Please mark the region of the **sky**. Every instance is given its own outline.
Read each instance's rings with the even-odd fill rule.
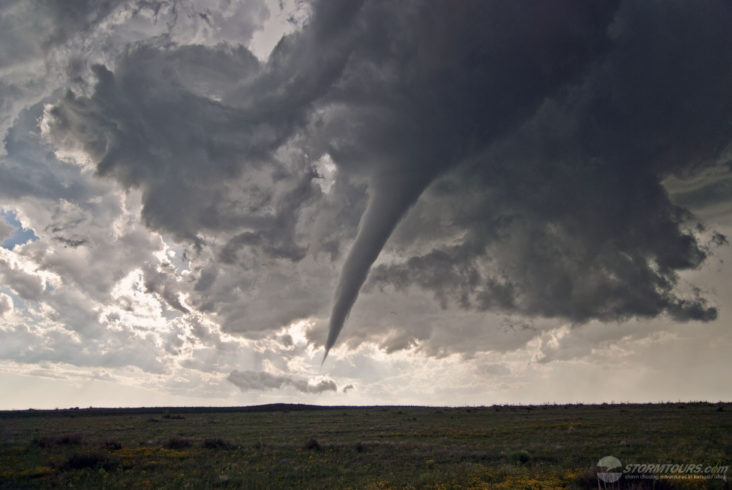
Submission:
[[[732,400],[732,268],[732,4],[726,0],[481,1],[133,0],[10,0],[0,3],[0,393],[0,409],[298,403],[337,405],[467,405]]]

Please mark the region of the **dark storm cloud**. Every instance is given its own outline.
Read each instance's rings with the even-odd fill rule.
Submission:
[[[273,134],[263,131],[260,135],[248,134],[241,143],[237,121],[245,125],[235,110],[190,92],[173,74],[179,63],[194,62],[198,58],[195,47],[186,56],[176,50],[170,57],[156,48],[142,48],[129,54],[119,64],[116,75],[103,66],[94,67],[98,82],[92,98],[81,98],[69,93],[53,111],[53,133],[58,140],[72,136],[98,164],[98,174],[112,176],[125,185],[142,187],[144,194],[143,217],[148,225],[166,230],[182,238],[196,239],[196,232],[204,223],[220,224],[222,218],[216,208],[215,193],[221,180],[236,174],[239,155],[254,157],[272,145]],[[230,51],[225,68],[241,77],[256,67],[257,62],[247,50]]]
[[[717,315],[695,288],[682,295],[677,294],[678,271],[698,267],[710,251],[695,235],[693,216],[673,203],[661,183],[668,175],[685,176],[714,163],[731,139],[725,127],[732,111],[732,58],[715,54],[732,50],[732,36],[727,26],[732,18],[729,4],[709,3],[702,6],[674,2],[674,8],[654,2],[624,3],[609,30],[614,48],[587,71],[583,82],[569,87],[565,93],[547,99],[539,111],[517,131],[504,137],[476,162],[468,164],[433,189],[432,196],[442,207],[442,219],[457,225],[464,237],[459,246],[440,247],[399,264],[379,265],[372,277],[374,284],[391,284],[401,289],[412,283],[468,307],[565,318],[581,323],[595,317],[604,320],[623,319],[633,315],[651,317],[665,312],[677,320],[712,320]]]
[[[293,234],[300,206],[316,191],[311,182],[315,175],[307,163],[296,161],[280,162],[273,155],[288,139],[302,122],[305,109],[330,83],[342,61],[338,54],[319,53],[322,64],[301,76],[297,71],[300,62],[283,41],[264,68],[244,47],[207,47],[144,46],[130,51],[118,62],[114,73],[104,66],[94,66],[97,83],[92,97],[79,97],[70,92],[52,111],[51,133],[58,142],[77,141],[97,164],[98,174],[113,177],[126,186],[142,188],[143,192],[143,217],[149,226],[198,243],[200,231],[247,230],[232,238],[222,252],[222,260],[234,262],[236,251],[244,245],[260,249],[267,254],[299,261],[305,252],[294,243]],[[314,44],[305,39],[297,46]]]
[[[303,393],[321,393],[327,391],[337,391],[337,385],[331,380],[323,380],[315,384],[310,384],[307,380],[299,378],[287,376],[275,375],[264,372],[244,371],[239,371],[235,370],[230,373],[227,379],[241,390],[245,391],[279,389],[283,387],[290,386]]]
[[[255,305],[237,303],[266,297],[252,271],[281,259],[300,264],[324,251],[339,261],[338,251],[353,235],[353,209],[362,209],[364,189],[369,197],[336,286],[326,349],[332,348],[372,267],[385,245],[394,253],[372,271],[372,286],[419,287],[433,292],[442,305],[568,319],[575,322],[669,315],[678,320],[712,320],[717,314],[698,290],[679,291],[679,271],[698,267],[709,253],[689,212],[671,201],[662,181],[672,175],[683,179],[715,164],[730,143],[729,120],[732,109],[732,7],[726,1],[695,3],[678,1],[532,2],[467,1],[456,2],[315,2],[312,17],[303,30],[284,38],[264,64],[244,48],[230,45],[184,47],[161,39],[131,46],[114,64],[94,67],[97,83],[90,95],[67,94],[50,112],[51,134],[59,144],[78,143],[95,163],[98,174],[143,191],[143,218],[148,226],[201,246],[210,237],[218,263],[198,270],[190,303],[201,311],[217,311],[230,331],[257,330],[235,324],[260,321]],[[282,322],[318,313],[322,300],[309,287],[281,297]],[[331,196],[319,190],[313,162],[327,154],[338,167]],[[169,302],[178,296],[173,284],[150,274],[150,289],[168,295]],[[270,283],[287,287],[308,281],[277,269]],[[413,344],[407,334],[395,337],[390,350]],[[239,280],[220,273],[235,266],[242,270]],[[336,213],[328,202],[351,207]]]
[[[351,57],[333,97],[334,104],[346,106],[328,124],[328,151],[340,165],[367,166],[371,182],[371,199],[360,223],[358,235],[344,265],[336,292],[326,349],[332,347],[373,263],[402,216],[436,177],[480,150],[534,111],[543,98],[562,84],[573,80],[592,59],[606,47],[604,32],[613,11],[614,3],[580,4],[564,2],[549,4],[538,2],[510,4],[495,2],[464,2],[457,4],[412,3],[400,5],[372,2],[360,11],[359,26],[364,30],[361,42]]]

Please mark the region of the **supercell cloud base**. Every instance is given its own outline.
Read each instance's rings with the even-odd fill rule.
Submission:
[[[460,2],[316,1],[76,1],[5,2],[0,11],[0,388],[5,394],[0,409],[83,406],[232,405],[284,402],[332,404],[466,404],[696,400],[730,400],[732,288],[729,284],[732,222],[732,6],[728,1]]]

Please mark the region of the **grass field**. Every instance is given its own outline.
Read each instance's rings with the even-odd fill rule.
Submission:
[[[646,405],[600,405],[502,406],[459,408],[413,407],[318,407],[287,405],[217,409],[195,408],[144,409],[97,409],[0,412],[0,488],[404,488],[598,488],[595,465],[602,456],[613,455],[624,464],[670,463],[730,466],[732,458],[732,404],[674,403]],[[613,488],[729,488],[731,477],[709,479],[623,480]]]

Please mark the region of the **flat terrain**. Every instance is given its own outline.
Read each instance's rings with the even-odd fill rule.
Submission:
[[[98,409],[0,412],[0,488],[344,488],[598,488],[595,465],[601,457],[612,455],[625,464],[671,463],[713,465],[732,465],[732,403],[671,403],[646,405],[572,405],[441,408],[433,407],[319,407],[291,405],[212,409],[204,408]],[[695,479],[627,480],[624,475],[619,488],[729,488],[732,478]]]

